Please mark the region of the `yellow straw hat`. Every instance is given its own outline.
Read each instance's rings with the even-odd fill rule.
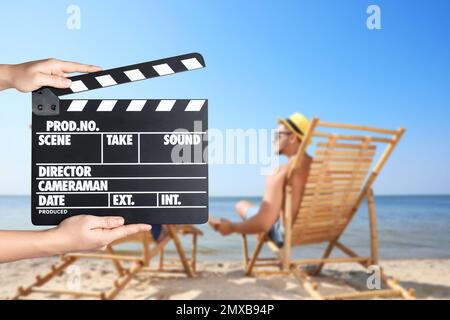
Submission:
[[[305,135],[308,128],[310,122],[309,121],[303,114],[297,113],[293,113],[290,117],[286,118],[278,118],[278,123],[283,124],[293,133],[301,140],[303,140],[304,136]]]

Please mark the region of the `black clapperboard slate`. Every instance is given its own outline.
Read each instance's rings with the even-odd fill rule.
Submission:
[[[185,223],[194,224],[205,223],[208,218],[208,174],[207,155],[208,101],[204,99],[188,100],[173,99],[155,100],[80,100],[59,99],[60,96],[197,69],[206,67],[201,54],[193,53],[180,56],[71,77],[72,84],[69,89],[42,88],[32,93],[32,221],[34,225],[56,225],[69,216],[84,214],[101,216],[118,215],[124,217],[126,223],[176,224]]]

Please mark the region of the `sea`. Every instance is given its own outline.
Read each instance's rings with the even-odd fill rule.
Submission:
[[[379,245],[379,255],[381,259],[412,259],[435,258],[450,258],[450,195],[403,195],[399,196],[379,196],[375,197]],[[198,261],[219,261],[241,260],[243,256],[242,249],[242,237],[236,234],[224,237],[211,229],[208,224],[198,225],[204,234],[198,239]],[[30,211],[30,196],[0,196],[0,230],[37,230],[43,227],[32,226]],[[364,203],[341,238],[342,242],[361,255],[368,255],[370,251],[370,237],[367,204]],[[211,197],[209,203],[211,215],[218,218],[222,217],[239,222],[238,217],[234,210],[235,203],[243,198],[235,197]],[[323,252],[325,244],[295,247],[292,254],[296,258],[304,258],[320,257]],[[190,238],[182,237],[183,244],[189,254],[192,242]],[[253,235],[249,240],[250,247],[254,249],[255,241]],[[244,199],[257,203],[262,200],[257,197]],[[135,245],[125,245],[126,249],[140,249]],[[266,247],[262,255],[269,257],[271,253]],[[174,247],[168,246],[168,253],[174,253]]]

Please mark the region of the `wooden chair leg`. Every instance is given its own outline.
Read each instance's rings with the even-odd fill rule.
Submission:
[[[248,244],[248,242],[246,234],[242,234],[243,244],[243,251],[244,265],[247,266],[249,261]]]
[[[195,274],[196,270],[196,265],[197,247],[197,233],[193,233],[193,235],[192,242],[193,240],[192,247],[192,257],[191,264],[192,270]]]
[[[163,246],[160,250],[159,255],[159,270],[162,271],[164,270],[164,248]]]
[[[143,264],[146,268],[147,267],[151,264],[150,263],[151,258],[149,248],[150,242],[149,235],[146,235],[144,239],[142,244],[143,246]]]
[[[143,262],[138,262],[138,263],[129,269],[127,273],[123,276],[119,277],[118,279],[114,280],[113,287],[109,292],[105,293],[103,291],[101,298],[103,300],[113,300],[123,289],[137,273],[141,270],[143,266]]]
[[[371,253],[372,261],[371,263],[374,265],[378,265],[379,261],[378,250],[378,244],[377,233],[376,218],[375,205],[373,189],[371,188],[368,193],[367,200],[368,202],[370,229]]]
[[[21,287],[18,288],[17,293],[12,299],[15,300],[19,299],[24,296],[28,296],[32,292],[35,287],[40,287],[42,286],[61,273],[68,267],[78,260],[77,258],[60,256],[62,261],[58,264],[51,266],[51,270],[46,274],[42,276],[36,276],[35,282],[29,286],[25,288]]]
[[[323,297],[318,290],[318,285],[316,282],[312,281],[310,277],[304,272],[301,270],[299,266],[291,266],[291,271],[295,278],[300,281],[304,288],[313,299],[317,300],[321,300],[325,299]]]
[[[267,235],[265,234],[262,236],[261,236],[256,247],[251,259],[248,265],[246,265],[246,275],[249,276],[252,274],[253,268],[258,258],[260,252],[266,240]]]
[[[193,277],[193,273],[186,257],[184,250],[173,226],[169,225],[167,227],[170,236],[174,242],[176,249],[178,253],[184,269],[188,277]]]
[[[333,241],[330,241],[322,257],[322,259],[327,259],[330,255],[334,247],[337,240]],[[319,264],[318,264],[316,268],[312,273],[312,275],[316,276],[322,271],[324,264],[324,262],[323,262]]]
[[[120,277],[124,275],[124,269],[118,260],[113,259],[112,261],[114,266],[116,270]],[[106,251],[110,254],[115,254],[114,250],[113,249],[109,244],[106,249]]]
[[[289,184],[285,186],[286,197],[284,215],[285,232],[284,239],[283,251],[282,268],[283,271],[287,271],[290,269],[291,259],[291,250],[292,228],[292,188]]]

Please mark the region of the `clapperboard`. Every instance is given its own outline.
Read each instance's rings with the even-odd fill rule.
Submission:
[[[56,225],[69,216],[84,214],[101,216],[112,215],[124,216],[126,223],[176,224],[181,223],[197,224],[206,222],[208,217],[208,175],[207,154],[208,103],[207,99],[121,100],[79,100],[59,99],[60,96],[197,69],[206,67],[201,54],[193,53],[174,57],[72,77],[72,85],[69,89],[42,88],[32,93],[32,222],[36,225]]]

